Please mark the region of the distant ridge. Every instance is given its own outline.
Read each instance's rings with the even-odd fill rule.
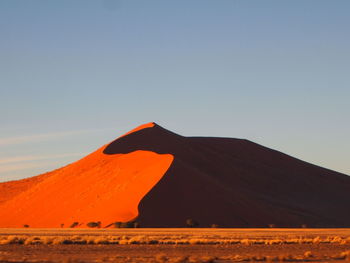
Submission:
[[[302,225],[312,227],[350,227],[350,177],[343,174],[310,164],[282,153],[242,139],[206,137],[184,137],[167,130],[154,123],[148,123],[138,127],[82,159],[58,170],[32,178],[0,184],[0,227],[22,227],[26,224],[32,227],[68,227],[74,222],[78,222],[77,226],[85,228],[87,223],[100,221],[103,228],[114,222],[136,220],[143,227],[184,227],[187,219],[191,218],[198,222],[200,227],[209,227],[214,224],[224,227],[301,227]]]

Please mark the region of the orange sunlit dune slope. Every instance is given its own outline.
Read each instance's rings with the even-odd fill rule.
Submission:
[[[143,227],[185,227],[188,219],[196,220],[201,227],[210,227],[214,224],[223,227],[266,227],[270,226],[283,227],[349,227],[350,221],[350,177],[303,161],[244,139],[209,137],[186,137],[170,131],[154,123],[147,123],[136,128],[75,163],[51,172],[28,179],[0,184],[0,227],[22,227],[26,224],[32,227],[69,227],[74,222],[79,222],[79,227],[87,227],[87,223],[101,221],[103,228],[114,222],[125,222],[135,219]]]
[[[95,152],[72,164],[41,176],[40,180],[33,180],[28,182],[24,180],[0,184],[0,200],[7,199],[0,204],[0,227],[22,227],[26,224],[32,227],[60,227],[62,223],[67,228],[75,221],[86,227],[87,222],[100,221],[103,226],[119,221],[129,221],[138,216],[138,206],[140,201],[163,176],[173,161],[173,156],[169,154],[159,154],[149,151],[138,150],[125,154],[108,155],[103,153],[105,146]],[[150,123],[130,132],[134,132],[147,127],[153,127]]]

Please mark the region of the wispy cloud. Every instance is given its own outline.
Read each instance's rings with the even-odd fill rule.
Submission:
[[[68,153],[66,154],[61,154],[41,155],[32,155],[20,156],[5,158],[0,159],[0,166],[9,164],[14,163],[30,162],[37,161],[53,159],[60,159],[70,157],[76,157],[81,156],[84,154],[82,153]]]
[[[22,136],[16,136],[12,137],[0,138],[0,146],[12,145],[17,144],[30,143],[44,141],[50,140],[54,140],[58,138],[71,136],[75,136],[88,133],[98,132],[106,130],[107,129],[90,129],[86,130],[78,130],[72,131],[58,132],[46,133],[30,135]]]
[[[83,153],[67,153],[66,154],[62,154],[40,155],[30,155],[13,157],[5,158],[0,159],[0,173],[10,172],[22,170],[28,170],[36,168],[43,168],[62,163],[62,159],[72,157],[80,157],[84,155]]]
[[[44,168],[50,166],[59,164],[59,161],[49,161],[51,162],[39,163],[25,163],[6,165],[1,165],[0,168],[0,173],[11,172],[20,170],[24,170],[38,168]]]
[[[44,141],[57,141],[60,139],[67,137],[75,137],[80,135],[100,132],[112,130],[111,128],[104,129],[93,129],[77,130],[60,132],[42,133],[24,136],[0,137],[0,181],[13,180],[12,174],[20,174],[20,177],[27,177],[33,173],[47,170],[48,171],[66,164],[69,162],[84,156],[87,153],[71,153],[55,154],[51,153],[49,154],[31,155],[31,154],[15,156],[6,156],[6,146],[19,145],[23,144],[38,143]]]

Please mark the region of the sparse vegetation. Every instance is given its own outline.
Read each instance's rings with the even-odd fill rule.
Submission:
[[[187,219],[186,222],[186,226],[191,228],[198,227],[199,225],[199,224],[196,220],[192,219]]]
[[[139,228],[140,226],[140,224],[138,222],[134,221],[131,221],[127,222],[116,222],[111,225],[115,228]]]
[[[101,235],[97,236],[85,235],[86,232],[80,232],[83,234],[77,235],[52,236],[48,235],[43,236],[37,235],[33,236],[23,235],[18,235],[0,236],[0,244],[57,244],[118,244],[122,245],[135,244],[149,244],[147,245],[160,244],[189,245],[205,244],[210,245],[214,244],[221,245],[231,245],[238,244],[250,246],[253,245],[267,245],[271,246],[275,245],[308,244],[327,244],[350,245],[350,237],[331,236],[325,237],[294,237],[264,238],[242,238],[225,235],[220,236],[220,235],[211,236],[191,233],[179,236],[177,235],[170,235],[166,236],[162,235],[148,234],[139,235],[135,234],[125,235],[127,232],[122,235]],[[311,252],[308,252],[309,257]]]
[[[79,225],[79,222],[73,222],[70,227],[71,228],[73,228]]]
[[[12,245],[17,245],[15,251],[29,251],[33,249],[25,247],[35,245],[35,251],[44,251],[48,246],[43,245],[57,246],[57,250],[63,248],[59,246],[66,246],[75,245],[70,248],[64,248],[65,251],[83,251],[91,247],[84,248],[84,245],[99,245],[95,247],[94,251],[115,251],[130,251],[129,245],[154,246],[148,251],[153,251],[144,258],[134,255],[123,257],[118,253],[118,257],[107,255],[93,262],[168,262],[181,262],[185,263],[208,262],[329,262],[350,260],[350,230],[308,230],[295,229],[291,230],[281,229],[241,230],[229,229],[179,229],[175,230],[157,229],[129,229],[125,230],[119,229],[65,229],[47,230],[43,233],[40,229],[31,228],[30,230],[9,230],[10,235],[6,235],[6,230],[0,230],[0,245],[4,245],[0,250],[0,262],[2,258],[2,251],[13,251]],[[200,246],[206,245],[204,254],[180,254],[187,249],[173,249],[179,246]],[[226,254],[217,254],[211,255],[206,253],[212,249],[217,252],[225,248]],[[319,247],[329,248],[327,253],[320,253]],[[115,245],[114,249],[107,249],[101,245]],[[230,251],[236,251],[235,248],[239,248],[236,254],[226,253]],[[172,253],[164,252],[171,247]],[[13,234],[13,231],[23,234]],[[199,248],[193,251],[203,251]]]
[[[97,222],[91,222],[87,223],[87,226],[91,228],[100,228],[101,226],[101,222],[99,221]]]
[[[313,256],[312,252],[310,251],[306,251],[304,254],[305,257],[308,258],[312,258]]]

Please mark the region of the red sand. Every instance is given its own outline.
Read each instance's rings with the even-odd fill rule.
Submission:
[[[63,168],[41,176],[40,180],[36,177],[19,181],[0,184],[0,200],[8,199],[0,205],[0,227],[22,227],[25,223],[32,227],[60,227],[62,223],[66,228],[74,222],[78,222],[85,226],[87,222],[101,221],[103,226],[114,222],[131,220],[138,216],[138,204],[144,196],[162,177],[173,161],[173,156],[169,154],[159,154],[147,151],[137,151],[126,154],[107,155],[103,153],[105,146],[81,160]]]
[[[147,128],[151,128],[155,126],[155,123],[153,122],[149,122],[151,123],[147,123],[139,126],[130,131],[119,137],[118,138],[118,139],[126,136],[132,133],[134,133],[143,129]]]
[[[114,141],[103,151],[108,154],[128,153],[139,150],[173,154],[174,158],[172,165],[160,181],[140,202],[138,220],[143,227],[184,227],[187,218],[191,218],[199,222],[201,227],[209,227],[213,224],[217,224],[222,227],[267,227],[271,225],[278,227],[300,227],[304,225],[311,227],[350,227],[350,177],[330,170],[307,163],[282,153],[242,139],[206,137],[185,137],[171,132],[155,124],[152,128],[144,129]]]
[[[62,224],[68,228],[73,222],[79,222],[81,227],[86,227],[86,222],[101,221],[103,227],[117,221],[127,221],[137,218],[142,227],[184,227],[187,218],[193,218],[203,227],[209,227],[212,223],[224,227],[266,227],[270,224],[280,227],[299,227],[304,224],[310,227],[350,227],[350,177],[327,169],[316,166],[246,140],[226,138],[186,137],[175,134],[153,123],[148,123],[135,129],[77,162],[49,173],[28,179],[0,184],[0,227],[21,227],[25,224],[35,227],[58,227]]]
[[[41,181],[49,176],[48,174],[41,174],[43,175],[35,176],[33,177],[20,180],[7,182],[5,183],[0,183],[0,204],[11,199],[22,192],[26,191],[28,189]]]

